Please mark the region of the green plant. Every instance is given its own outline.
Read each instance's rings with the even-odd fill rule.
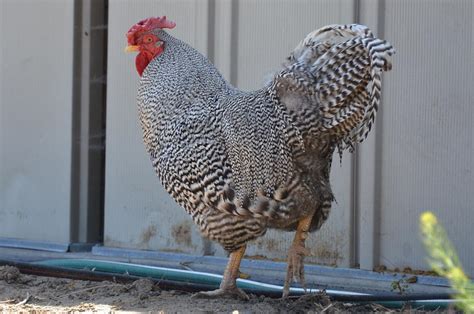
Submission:
[[[434,271],[438,274],[447,278],[456,292],[455,298],[459,301],[456,305],[465,312],[474,313],[474,285],[468,278],[463,270],[455,249],[449,240],[445,231],[438,221],[435,215],[431,212],[424,212],[420,218],[420,226],[424,244],[429,254],[428,262]]]

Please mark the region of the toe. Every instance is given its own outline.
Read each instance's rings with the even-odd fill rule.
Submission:
[[[287,272],[285,280],[284,285],[283,291],[282,298],[287,298],[289,294],[290,283],[292,278],[293,278],[293,270],[292,263],[288,263],[287,268]]]
[[[204,298],[208,299],[219,298],[237,298],[243,300],[249,300],[249,296],[242,290],[236,287],[232,288],[228,288],[224,289],[220,288],[216,290],[210,291],[205,291],[199,292],[193,295],[192,294],[192,298]]]
[[[238,288],[237,287],[236,291],[234,291],[235,294],[234,295],[238,298],[242,300],[247,301],[250,299],[248,295],[242,290]]]
[[[304,269],[304,265],[302,261],[298,268],[298,271],[296,275],[299,283],[300,283],[304,290],[306,290],[305,278]]]

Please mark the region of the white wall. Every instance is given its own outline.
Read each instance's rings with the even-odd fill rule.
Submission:
[[[385,37],[390,39],[397,48],[394,71],[386,76],[383,99],[384,105],[381,123],[382,138],[377,146],[380,170],[380,262],[392,268],[408,265],[414,268],[421,268],[426,265],[424,250],[418,235],[418,218],[422,211],[432,210],[446,228],[451,239],[457,248],[461,259],[472,275],[474,271],[474,247],[471,235],[473,228],[472,221],[474,210],[474,102],[474,53],[473,46],[474,26],[473,21],[474,5],[473,1],[429,1],[429,3],[405,0],[396,2],[386,1]]]
[[[71,153],[73,42],[73,1],[17,1],[0,1],[0,148],[0,237],[11,237],[42,241],[69,242],[70,230],[70,195]]]

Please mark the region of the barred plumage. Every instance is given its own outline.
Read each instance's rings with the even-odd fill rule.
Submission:
[[[374,37],[368,28],[361,25],[329,25],[308,35],[295,49],[269,84],[258,91],[248,92],[237,90],[227,83],[208,60],[184,42],[174,38],[158,27],[150,31],[164,43],[164,51],[150,62],[143,73],[138,92],[138,103],[144,141],[154,167],[168,193],[189,213],[204,235],[218,242],[228,251],[236,251],[250,241],[263,235],[268,228],[295,230],[304,217],[310,217],[309,231],[318,229],[328,217],[333,199],[329,177],[332,156],[335,148],[352,148],[354,144],[363,140],[371,129],[380,100],[381,72],[392,68],[388,57],[395,52],[390,44]]]

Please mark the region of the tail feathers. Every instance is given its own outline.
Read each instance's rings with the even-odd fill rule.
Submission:
[[[366,138],[372,127],[375,120],[375,116],[380,102],[381,94],[381,86],[382,82],[381,75],[383,71],[388,71],[392,69],[392,65],[390,58],[395,52],[395,51],[391,44],[384,40],[376,39],[372,41],[366,42],[366,46],[369,52],[371,59],[370,85],[369,104],[365,112],[364,119],[357,130],[355,130],[352,141],[361,142]]]
[[[366,138],[373,125],[380,101],[381,89],[381,72],[390,70],[392,65],[388,57],[394,53],[392,45],[383,40],[368,37],[364,38],[357,37],[333,47],[314,63],[309,70],[317,76],[316,89],[318,93],[320,102],[321,124],[321,132],[333,132],[352,148],[352,143],[361,142]]]
[[[292,99],[308,99],[307,95],[314,95],[312,103],[300,106],[304,108],[312,106],[318,119],[316,132],[332,136],[338,139],[344,148],[351,147],[356,143],[364,140],[372,128],[380,101],[381,89],[381,72],[390,70],[392,66],[390,58],[395,52],[391,44],[384,40],[376,38],[366,26],[355,24],[348,25],[332,25],[324,27],[311,33],[297,46],[288,59],[284,69],[274,81],[280,99],[288,98],[286,93],[292,93]],[[282,90],[280,82],[288,84],[288,77],[299,77],[300,81],[292,80],[292,90],[288,91]],[[293,96],[298,92],[307,97]],[[304,125],[310,119],[299,124]]]

